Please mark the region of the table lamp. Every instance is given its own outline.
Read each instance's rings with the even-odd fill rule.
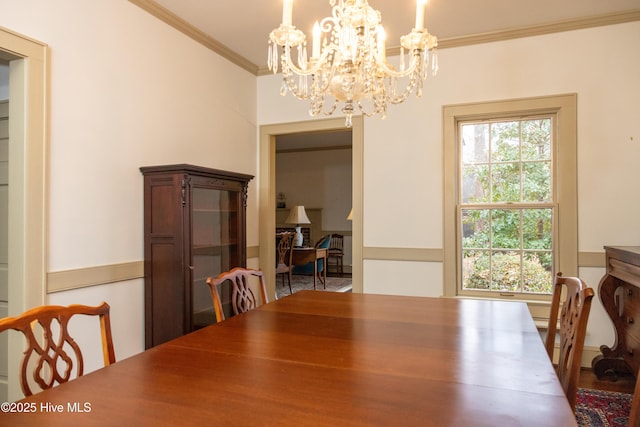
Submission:
[[[290,224],[295,224],[296,235],[294,242],[294,246],[298,247],[302,246],[303,241],[303,237],[300,224],[310,224],[311,222],[308,217],[305,210],[304,206],[294,206],[290,211],[290,213],[285,222],[285,223]]]

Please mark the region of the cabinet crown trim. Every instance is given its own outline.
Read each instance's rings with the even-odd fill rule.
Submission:
[[[234,179],[240,181],[249,181],[255,177],[252,175],[216,169],[188,164],[173,164],[171,165],[147,166],[140,167],[140,171],[144,174],[153,173],[182,172],[186,172],[195,175],[199,175],[209,177],[214,177],[224,179]]]

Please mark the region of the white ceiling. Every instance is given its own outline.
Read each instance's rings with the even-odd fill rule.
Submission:
[[[640,0],[430,0],[426,7],[425,27],[441,40],[484,33],[514,29],[537,25],[552,24],[564,21],[640,9]],[[280,24],[282,17],[282,0],[148,0],[158,4],[257,66],[264,68],[266,63],[269,32]],[[399,46],[399,38],[410,31],[415,22],[415,0],[370,0],[369,5],[381,12],[383,25],[387,34],[387,46],[391,48]],[[331,14],[329,0],[293,0],[293,24],[310,36],[313,22]]]

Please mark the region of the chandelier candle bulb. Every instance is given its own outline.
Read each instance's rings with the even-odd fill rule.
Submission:
[[[383,27],[379,25],[377,33],[378,50],[378,54],[381,62],[387,61],[386,60],[386,33]]]
[[[427,1],[428,0],[417,0],[416,14],[415,29],[420,30],[422,30],[424,26],[424,22],[425,8]]]
[[[291,26],[292,24],[292,12],[293,0],[283,0],[283,6],[282,25],[287,26]]]
[[[321,32],[320,27],[318,21],[316,21],[313,27],[312,54],[312,58],[317,58],[320,56],[321,46]]]

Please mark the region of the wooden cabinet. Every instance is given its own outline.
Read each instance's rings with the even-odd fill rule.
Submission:
[[[140,167],[144,177],[145,326],[145,347],[149,348],[215,322],[215,317],[206,278],[238,266],[246,266],[246,203],[248,183],[254,176],[189,165],[175,165]],[[223,303],[229,301],[228,290],[222,290]]]
[[[605,246],[606,264],[606,273],[599,283],[598,292],[602,304],[613,324],[615,337],[614,343],[612,347],[605,345],[600,346],[601,354],[592,359],[592,368],[598,378],[609,376],[615,379],[618,373],[630,373],[635,376],[640,368],[640,246]]]

